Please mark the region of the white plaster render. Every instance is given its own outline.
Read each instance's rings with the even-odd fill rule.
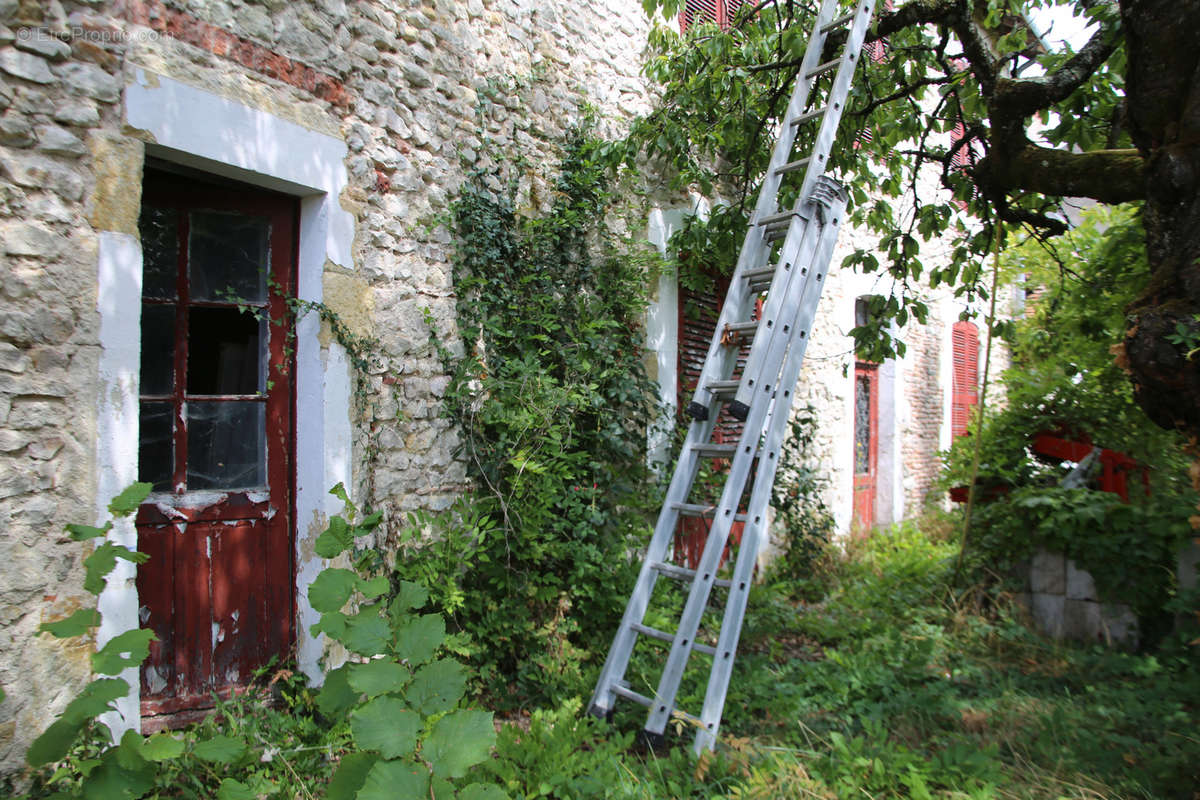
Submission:
[[[153,136],[152,153],[268,188],[301,196],[298,266],[298,298],[318,302],[322,299],[322,276],[326,262],[351,269],[354,219],[340,204],[340,196],[348,181],[344,161],[348,153],[345,142],[191,86],[138,69],[134,83],[125,89],[127,123]],[[296,638],[299,666],[312,680],[320,681],[323,637],[315,638],[308,632],[318,617],[307,601],[307,587],[322,566],[305,539],[316,535],[321,521],[340,510],[340,502],[328,494],[328,488],[341,481],[352,492],[350,395],[351,378],[344,352],[335,342],[323,350],[318,341],[319,320],[311,313],[297,322],[295,393],[296,397]],[[134,351],[133,370],[139,365]]]
[[[112,497],[137,480],[138,404],[140,361],[140,315],[142,284],[142,249],[133,235],[111,232],[99,233],[97,309],[100,317],[100,346],[97,409],[97,520],[108,519],[107,504]],[[99,647],[121,633],[139,626],[135,565],[119,558],[97,603],[102,618],[96,639]],[[130,667],[120,675],[133,687],[130,695],[116,702],[116,710],[101,717],[117,739],[127,729],[141,730],[138,696],[138,669]],[[107,538],[110,542],[137,550],[137,533],[131,518],[117,520]]]

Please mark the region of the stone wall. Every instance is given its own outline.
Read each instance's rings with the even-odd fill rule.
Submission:
[[[542,0],[371,0],[59,1],[0,0],[0,243],[5,278],[0,286],[0,522],[0,682],[8,696],[0,707],[0,772],[17,768],[28,743],[87,678],[89,646],[65,646],[34,634],[39,623],[65,615],[92,598],[81,594],[83,547],[61,543],[64,523],[95,521],[101,506],[97,433],[105,407],[97,275],[104,236],[135,237],[143,156],[185,159],[187,150],[131,123],[131,97],[141,98],[143,116],[163,118],[154,98],[192,93],[335,143],[345,154],[336,170],[303,185],[335,187],[324,205],[304,205],[330,231],[325,264],[309,288],[356,331],[379,339],[366,387],[370,401],[354,412],[350,397],[321,407],[327,444],[344,425],[351,445],[346,458],[316,465],[317,482],[345,472],[358,497],[395,514],[414,507],[443,508],[466,487],[465,467],[453,457],[458,436],[438,414],[447,379],[430,343],[430,334],[456,348],[450,238],[443,219],[458,185],[471,168],[493,166],[492,146],[524,155],[534,167],[520,178],[530,204],[548,193],[538,170],[551,167],[564,130],[578,118],[582,100],[597,105],[608,131],[615,131],[647,102],[638,74],[647,23],[636,0],[574,5]],[[193,166],[231,169],[231,175],[290,192],[292,185],[234,162],[254,142],[224,141],[213,146],[231,154],[228,164],[192,159]],[[345,364],[326,331],[317,334],[313,358],[328,379]],[[136,395],[136,370],[111,377],[121,403]],[[291,174],[308,152],[276,153],[279,177]],[[219,140],[228,130],[175,131],[173,137]],[[314,519],[299,519],[301,540],[320,528],[318,501]],[[340,215],[347,215],[345,256],[337,241]]]
[[[1018,597],[1018,602],[1027,609],[1037,630],[1054,639],[1065,639],[1134,648],[1138,644],[1139,630],[1137,618],[1126,604],[1101,603],[1092,575],[1061,554],[1041,550],[1032,557],[1027,565],[1018,568],[1029,576],[1024,591]]]

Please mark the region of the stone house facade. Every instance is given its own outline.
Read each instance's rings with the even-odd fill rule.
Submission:
[[[92,602],[81,588],[86,547],[62,540],[64,524],[102,522],[109,499],[141,475],[159,489],[134,520],[116,524],[111,539],[153,553],[154,574],[122,562],[100,598],[100,643],[140,623],[155,629],[162,644],[117,712],[123,726],[200,710],[208,688],[235,685],[273,652],[293,651],[303,671],[319,677],[323,643],[313,637],[305,589],[322,566],[312,542],[341,503],[326,492],[337,483],[390,516],[415,508],[442,510],[468,487],[465,466],[454,456],[459,437],[438,411],[447,380],[431,338],[457,349],[447,204],[470,169],[493,166],[491,144],[545,165],[586,101],[612,134],[649,103],[639,72],[648,24],[636,0],[571,5],[545,0],[48,0],[0,0],[0,520],[0,687],[0,773],[18,769],[29,743],[88,679],[92,643],[71,644],[36,635],[37,627]],[[949,438],[948,331],[958,307],[939,300],[929,328],[908,331],[909,355],[878,367],[878,461],[871,503],[876,523],[902,518],[920,504]],[[853,516],[854,365],[844,374],[857,299],[877,291],[871,277],[840,273],[830,280],[799,395],[821,409],[820,454],[831,475],[831,504],[843,529]],[[678,291],[663,276],[646,326],[665,400],[675,398]],[[314,311],[300,315],[292,337],[273,336],[268,322],[285,294],[337,316],[340,335]],[[649,214],[648,237],[660,244],[685,210],[671,198]],[[344,347],[346,335],[377,339],[379,350],[363,363]],[[524,177],[526,191],[537,191],[536,171]]]

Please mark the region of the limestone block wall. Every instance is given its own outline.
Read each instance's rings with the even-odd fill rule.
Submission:
[[[1041,550],[1033,555],[1028,564],[1018,569],[1028,577],[1024,592],[1017,599],[1029,612],[1036,629],[1051,638],[1100,643],[1133,648],[1137,646],[1139,635],[1138,619],[1126,604],[1101,603],[1093,576],[1063,554]]]
[[[137,338],[124,334],[138,294],[122,284],[123,269],[141,263],[136,227],[144,159],[170,160],[301,196],[301,293],[334,309],[356,333],[379,338],[361,401],[343,351],[313,318],[302,322],[298,347],[300,379],[297,575],[301,665],[315,671],[322,646],[306,637],[304,586],[316,569],[310,546],[328,507],[322,491],[344,479],[358,499],[385,508],[391,518],[410,507],[443,508],[466,487],[465,467],[453,455],[458,437],[438,412],[447,380],[429,335],[457,349],[447,206],[469,169],[493,166],[490,144],[522,154],[533,167],[520,177],[531,204],[546,193],[537,169],[552,166],[562,135],[585,101],[597,106],[610,133],[647,105],[639,70],[647,23],[636,0],[567,5],[546,0],[302,0],[47,0],[0,0],[0,500],[0,683],[8,696],[0,707],[0,773],[18,768],[26,746],[87,678],[90,644],[68,647],[35,635],[37,625],[93,600],[80,592],[85,547],[61,543],[64,523],[97,521],[111,491],[136,475]],[[104,639],[137,617],[132,573],[122,573],[106,596]]]

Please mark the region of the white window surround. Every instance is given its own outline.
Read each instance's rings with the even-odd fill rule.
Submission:
[[[180,82],[139,69],[124,94],[126,123],[149,134],[148,154],[300,197],[298,297],[313,301],[322,300],[322,277],[326,263],[352,268],[353,216],[340,206],[340,196],[348,181],[344,162],[348,149],[343,141]],[[327,516],[340,510],[340,503],[327,490],[339,481],[351,486],[351,374],[344,352],[336,343],[323,350],[318,340],[320,321],[311,313],[298,322],[296,353],[296,520],[296,641],[300,669],[319,682],[323,641],[308,634],[317,616],[308,604],[306,589],[323,565],[312,553],[311,543]],[[137,238],[127,233],[99,232],[98,297],[101,347],[97,404],[97,510],[103,519],[109,498],[136,479],[142,254]],[[121,561],[100,599],[100,643],[138,625],[138,603],[133,566]],[[117,735],[140,724],[137,670],[124,673],[133,690],[105,720]],[[136,530],[127,519],[110,533],[110,540],[136,547]]]

